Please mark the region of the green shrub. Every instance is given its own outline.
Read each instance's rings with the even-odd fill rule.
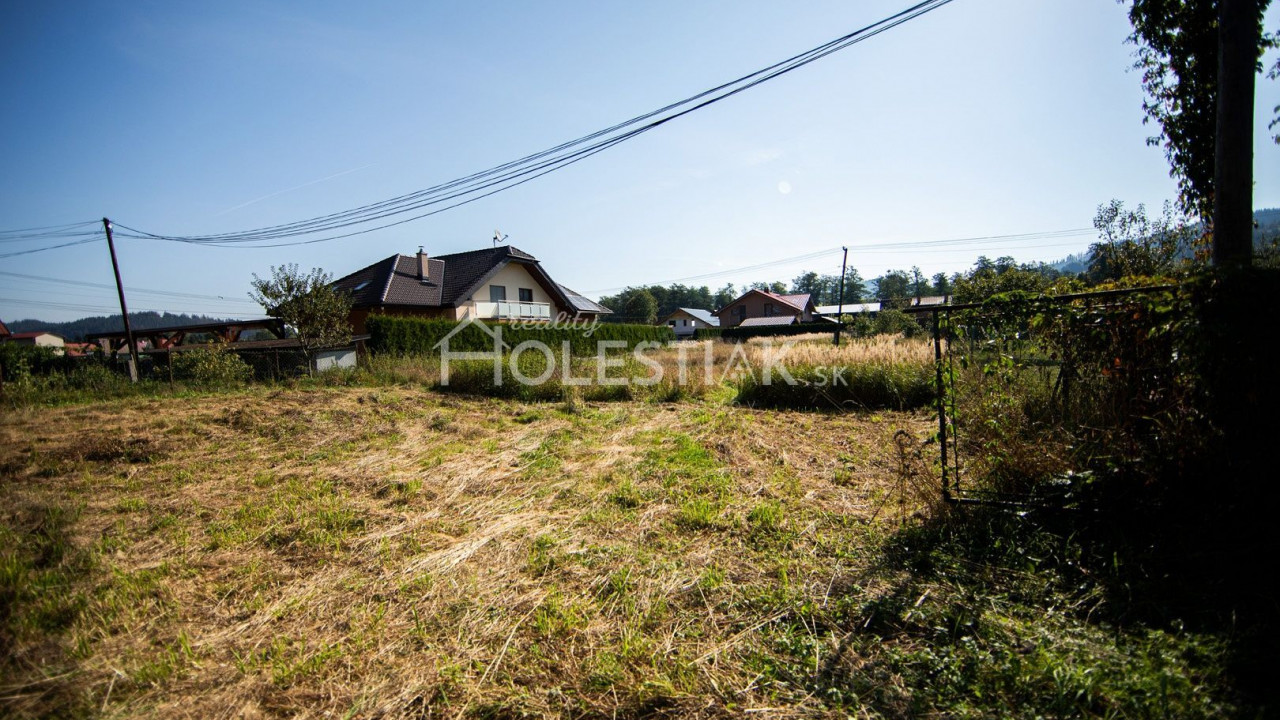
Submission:
[[[805,409],[840,409],[847,410],[880,409],[907,410],[929,406],[935,398],[934,369],[930,363],[866,363],[837,368],[810,366],[792,366],[787,369],[798,384],[792,385],[778,379],[766,385],[752,375],[743,376],[738,383],[737,402],[756,406]]]
[[[901,334],[905,337],[910,338],[918,336],[925,332],[924,327],[912,316],[900,310],[889,309],[880,311],[873,320],[873,334]]]
[[[237,355],[221,345],[212,344],[206,347],[174,353],[172,360],[174,377],[197,385],[216,386],[238,385],[249,381],[253,374],[252,368]]]
[[[481,352],[493,350],[493,339],[479,325],[473,324],[458,330],[460,322],[449,320],[380,316],[370,316],[366,326],[370,334],[369,349],[373,354],[393,354],[438,355],[440,351],[436,346],[450,333],[459,330],[449,340],[449,349],[454,352]],[[569,342],[571,355],[595,354],[598,341],[621,341],[627,344],[617,351],[628,351],[640,342],[666,343],[675,339],[673,330],[667,326],[615,324],[601,324],[594,327],[590,335],[582,328],[528,327],[513,325],[492,325],[501,328],[503,342],[513,348],[526,341],[532,340],[544,343],[559,355],[564,342]]]
[[[754,337],[788,336],[827,332],[834,334],[836,327],[834,323],[822,322],[820,323],[805,323],[777,326],[720,328],[720,336],[726,340],[739,341]]]
[[[53,373],[65,373],[73,371],[79,364],[80,359],[56,353],[51,347],[25,345],[13,342],[0,342],[0,372],[5,382],[18,382],[30,376],[44,376]]]

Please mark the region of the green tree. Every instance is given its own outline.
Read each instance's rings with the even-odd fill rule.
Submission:
[[[890,270],[876,281],[877,288],[876,296],[885,309],[889,309],[906,307],[911,296],[911,277],[903,270]]]
[[[1146,96],[1143,105],[1147,121],[1156,121],[1161,133],[1148,139],[1148,144],[1163,146],[1170,165],[1170,174],[1178,182],[1180,210],[1208,222],[1212,216],[1218,73],[1218,41],[1217,2],[1213,0],[1132,0],[1128,14],[1134,31],[1128,40],[1137,46],[1135,68],[1141,71]],[[1261,33],[1264,12],[1271,0],[1257,0],[1258,35],[1261,39],[1258,56],[1276,44],[1276,37]]]
[[[855,268],[850,267],[846,270],[844,286],[844,303],[848,304],[860,302],[869,294],[865,280]],[[835,304],[839,302],[839,284],[837,279],[833,292],[830,304]]]
[[[269,316],[279,318],[294,331],[309,365],[315,349],[349,343],[351,330],[349,319],[352,301],[348,294],[337,291],[329,283],[332,277],[317,267],[309,273],[301,273],[296,263],[270,268],[270,278],[261,278],[253,273],[251,299],[263,306]]]
[[[934,295],[950,296],[953,292],[952,282],[945,273],[940,272],[932,276],[933,284],[931,290]]]
[[[993,263],[985,257],[980,257],[973,270],[966,274],[953,278],[953,296],[956,302],[978,302],[997,294],[1018,291],[1034,293],[1043,292],[1053,284],[1059,274],[1047,266],[1025,265],[1018,266],[1011,258],[1005,257]]]
[[[918,266],[913,266],[911,270],[911,296],[919,298],[929,293],[930,287],[924,275]]]
[[[808,293],[812,295],[815,303],[821,302],[824,288],[822,280],[818,273],[812,271],[808,271],[796,277],[792,282],[790,292],[794,294]]]
[[[621,308],[622,313],[627,322],[646,324],[651,324],[656,321],[658,312],[658,302],[651,292],[646,289],[640,288],[629,293]]]
[[[1176,273],[1183,260],[1191,256],[1193,243],[1197,236],[1196,228],[1183,217],[1175,214],[1171,205],[1166,202],[1162,216],[1149,218],[1145,206],[1141,204],[1134,210],[1126,210],[1122,202],[1114,199],[1109,203],[1100,206],[1093,222],[1100,235],[1100,241],[1091,246],[1089,266],[1084,276],[1093,283],[1133,276],[1161,276]]]
[[[712,309],[717,310],[724,307],[737,298],[739,294],[732,283],[728,283],[714,294],[712,300]]]

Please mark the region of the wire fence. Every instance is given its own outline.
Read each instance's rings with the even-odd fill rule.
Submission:
[[[951,501],[1062,506],[1084,487],[1099,482],[1149,482],[1163,466],[1198,442],[1195,369],[1186,350],[1188,303],[1173,287],[1159,286],[1045,297],[1013,296],[983,303],[920,309],[931,314],[934,335],[942,494]]]

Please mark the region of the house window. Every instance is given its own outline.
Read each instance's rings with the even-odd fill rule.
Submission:
[[[669,326],[674,327],[676,326],[677,321],[673,320],[672,320],[668,322]]]
[[[775,315],[775,309],[773,303],[766,303],[764,306],[764,313],[766,317],[771,317]]]
[[[533,293],[532,289],[528,288],[519,288],[519,302],[533,302]]]
[[[735,310],[735,314],[737,314],[740,318],[745,319],[746,315],[746,310],[747,310],[745,305],[739,305]]]
[[[490,285],[490,302],[502,302],[506,300],[506,290],[505,286],[497,285]]]

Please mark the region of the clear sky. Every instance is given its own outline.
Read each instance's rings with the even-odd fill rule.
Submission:
[[[0,230],[110,218],[138,229],[173,235],[242,230],[334,212],[424,188],[558,144],[738,77],[903,9],[910,0],[562,2],[247,2],[137,2],[5,3],[0,12]],[[130,308],[244,317],[262,314],[246,297],[250,275],[290,261],[342,275],[397,252],[438,254],[487,247],[496,228],[538,258],[557,281],[592,296],[631,284],[662,283],[848,245],[851,264],[868,277],[917,264],[927,274],[965,270],[979,254],[1045,261],[1087,248],[1092,235],[951,248],[884,250],[883,244],[1088,228],[1098,205],[1112,198],[1156,207],[1176,194],[1161,150],[1144,143],[1155,129],[1144,125],[1125,8],[1112,0],[957,0],[933,13],[537,181],[437,216],[359,237],[300,247],[248,250],[122,238],[117,245],[126,287],[210,297],[130,292]],[[0,319],[63,320],[118,311],[114,291],[0,275]],[[0,272],[112,284],[105,242],[0,259]],[[1255,207],[1280,207],[1280,149],[1266,135],[1280,83],[1258,79]],[[838,254],[699,281],[709,285],[790,279],[803,270],[839,273]],[[39,245],[0,242],[0,253]]]

